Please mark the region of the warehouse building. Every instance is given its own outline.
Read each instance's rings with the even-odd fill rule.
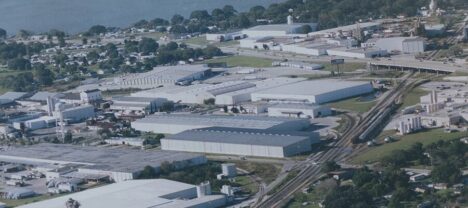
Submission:
[[[169,134],[176,134],[188,130],[211,127],[223,127],[238,128],[259,129],[282,130],[286,130],[290,131],[295,130],[300,130],[308,127],[310,124],[308,120],[303,119],[276,118],[256,116],[223,116],[205,115],[183,114],[169,114],[165,115],[159,115],[149,116],[135,121],[131,123],[131,127],[139,131]]]
[[[316,31],[317,29],[317,25],[319,24],[313,23],[293,23],[289,24],[280,24],[260,25],[256,26],[243,30],[242,29],[242,33],[249,37],[262,37],[269,36],[278,37],[285,36],[298,35],[301,31],[302,27],[307,26],[307,25],[311,27],[312,31]],[[302,34],[305,35],[307,34]]]
[[[242,39],[246,37],[247,36],[240,31],[237,31],[235,32],[217,33],[213,34],[209,33],[206,34],[206,40],[216,42],[221,42],[233,40],[237,40]]]
[[[190,130],[161,139],[161,146],[163,150],[185,151],[192,152],[235,155],[250,156],[265,157],[282,158],[291,156],[310,151],[312,142],[317,143],[319,139],[318,135],[310,136],[300,135],[302,136],[287,134],[288,133],[281,134],[273,133],[268,131],[252,131],[240,129],[225,129],[210,128],[204,129]]]
[[[145,89],[154,88],[160,85],[169,85],[178,84],[185,85],[195,80],[201,79],[210,74],[211,70],[210,68],[204,65],[179,65],[175,66],[166,66],[156,67],[151,71],[145,73],[131,74],[123,75],[113,79],[113,83],[107,85],[122,88],[136,88]]]
[[[11,147],[5,150],[0,153],[0,161],[6,163],[10,163],[35,166],[38,169],[45,170],[44,175],[49,171],[55,170],[61,167],[72,166],[77,166],[76,170],[79,174],[100,175],[109,177],[112,181],[119,182],[135,179],[142,170],[148,165],[154,167],[156,171],[159,171],[160,165],[164,162],[168,162],[172,164],[177,168],[181,168],[189,166],[193,166],[206,163],[206,158],[202,155],[178,152],[158,151],[144,151],[123,147],[117,148],[113,148],[90,146],[82,146],[61,144],[41,143],[41,144],[17,147]]]
[[[150,179],[148,180],[134,180],[102,186],[47,200],[20,206],[20,208],[64,208],[70,202],[75,201],[85,208],[101,208],[105,207],[120,208],[146,208],[151,207],[166,208],[170,207],[185,208],[196,208],[200,207],[209,208],[223,207],[226,203],[226,199],[224,195],[209,195],[201,196],[197,195],[197,186],[165,179]]]
[[[322,80],[304,81],[264,90],[252,93],[252,101],[256,102],[259,101],[275,102],[298,103],[305,103],[320,104],[360,95],[373,92],[373,87],[369,82],[336,80],[328,79]]]
[[[69,107],[69,105],[60,103],[57,105],[59,105],[53,113],[54,118],[60,118],[60,116],[62,116],[64,120],[71,122],[79,122],[95,116],[95,110],[94,106],[90,105],[73,106]],[[58,107],[60,106],[68,106],[66,107]]]
[[[177,103],[198,104],[203,104],[206,99],[215,99],[217,105],[231,105],[243,102],[250,101],[252,92],[279,86],[304,80],[303,79],[281,78],[272,78],[274,79],[269,79],[251,82],[245,81],[228,81],[217,84],[199,84],[187,86],[172,86],[162,87],[138,92],[130,94],[132,97],[163,98]]]
[[[373,47],[381,49],[386,50],[389,52],[398,52],[410,54],[421,53],[425,51],[425,41],[423,38],[417,37],[393,37],[389,38],[371,39],[361,45],[366,48],[371,47]]]
[[[118,97],[112,97],[112,105],[110,106],[110,110],[124,114],[149,114],[158,111],[158,108],[164,103],[168,101],[167,99],[161,98],[134,97],[126,96],[122,96]]]
[[[268,116],[277,117],[281,117],[304,118],[310,118],[315,119],[315,118],[328,116],[332,114],[332,112],[330,108],[326,106],[322,106],[310,104],[294,103],[281,103],[268,107]]]

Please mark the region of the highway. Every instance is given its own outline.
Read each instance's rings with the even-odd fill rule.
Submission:
[[[348,115],[351,122],[344,132],[335,144],[336,146],[317,156],[311,155],[302,165],[302,169],[298,175],[279,188],[278,191],[270,196],[264,197],[266,199],[254,205],[253,207],[265,208],[280,207],[286,203],[292,196],[296,192],[306,187],[313,182],[320,178],[321,174],[319,164],[332,160],[339,161],[345,161],[351,153],[342,150],[345,148],[353,148],[353,153],[364,151],[366,145],[362,144],[353,144],[353,141],[366,131],[371,124],[389,108],[395,105],[395,101],[401,100],[402,94],[416,84],[419,80],[410,79],[413,73],[410,73],[405,76],[400,83],[391,90],[383,95],[384,97],[378,101],[376,105],[358,121]]]

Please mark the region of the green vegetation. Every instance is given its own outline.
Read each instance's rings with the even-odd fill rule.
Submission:
[[[241,162],[235,162],[238,168],[245,170],[252,174],[256,175],[261,178],[262,178],[264,182],[268,184],[275,180],[282,168],[283,167],[279,164],[264,163],[260,163],[248,162],[243,161]]]
[[[12,200],[6,199],[2,199],[1,202],[6,203],[6,205],[8,208],[13,207],[15,207],[23,205],[32,203],[46,200],[62,196],[67,194],[61,194],[53,195],[43,194],[45,195],[41,195],[27,198],[23,199],[16,200],[10,199]]]
[[[376,162],[389,155],[395,150],[405,150],[410,148],[414,144],[418,142],[426,146],[432,143],[440,141],[445,141],[457,139],[464,137],[467,134],[464,132],[444,133],[443,129],[432,129],[430,130],[426,130],[416,133],[410,134],[403,136],[395,136],[392,138],[398,138],[399,140],[392,143],[384,144],[372,148],[366,152],[357,156],[353,158],[352,162],[361,164],[363,163]]]
[[[404,95],[402,106],[401,104],[400,109],[402,109],[406,107],[418,104],[420,101],[420,97],[429,93],[421,88],[414,88]]]
[[[253,180],[253,179],[246,175],[241,175],[234,178],[235,183],[239,185],[246,193],[250,193],[254,194],[258,192],[259,187],[258,186],[259,184]]]
[[[363,97],[352,97],[354,98],[350,98],[325,104],[326,105],[332,108],[341,109],[343,109],[357,112],[362,113],[369,111],[376,103],[376,101],[375,100],[367,101],[361,101],[359,100]]]
[[[271,195],[275,193],[284,185],[289,181],[296,177],[299,173],[301,171],[297,170],[296,170],[289,172],[287,176],[278,184],[271,190],[266,194]]]
[[[227,56],[229,57],[224,57],[208,60],[203,63],[227,63],[225,64],[229,67],[241,66],[239,67],[271,67],[273,62],[271,59],[259,58],[255,57],[241,56]]]

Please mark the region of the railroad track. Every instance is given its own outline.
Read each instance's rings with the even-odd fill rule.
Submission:
[[[361,135],[373,121],[375,122],[376,117],[380,116],[387,108],[395,104],[394,101],[400,97],[407,87],[413,84],[415,81],[409,79],[415,73],[410,73],[393,89],[382,99],[365,115],[357,123],[350,115],[345,114],[352,122],[344,132],[340,139],[336,142],[335,147],[322,154],[316,159],[315,164],[319,164],[327,161],[340,159],[349,158],[347,154],[344,154],[341,147],[348,148],[352,148],[356,151],[360,152],[366,146],[361,144],[357,145],[353,144],[353,140]],[[263,201],[253,206],[254,207],[264,208],[279,207],[288,201],[294,193],[310,184],[312,182],[317,180],[321,175],[319,166],[309,163],[299,172],[297,176],[292,179],[286,184],[280,187],[278,191],[267,198]]]

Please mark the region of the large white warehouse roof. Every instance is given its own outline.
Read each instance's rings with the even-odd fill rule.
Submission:
[[[290,101],[310,103],[321,103],[328,102],[362,94],[368,93],[374,90],[369,82],[336,80],[330,79],[323,79],[325,80],[304,81],[264,90],[252,94],[252,101],[259,101],[263,100],[272,101]]]
[[[137,120],[131,123],[132,127],[140,131],[150,131],[160,133],[174,134],[193,129],[212,127],[248,128],[249,129],[283,129],[296,130],[305,127],[309,124],[307,120],[303,119],[277,118],[254,116],[221,116],[205,115],[183,114],[170,114],[166,115],[161,115],[145,117],[145,118]]]
[[[150,180],[131,180],[112,184],[71,194],[64,196],[35,203],[19,206],[22,208],[64,208],[67,201],[71,198],[77,201],[85,208],[101,208],[105,207],[120,208],[140,208],[157,207],[170,205],[170,207],[188,207],[186,202],[189,202],[197,196],[196,190],[196,186],[179,182],[163,179],[154,179]],[[218,196],[218,198],[224,198],[224,196]],[[217,198],[213,198],[215,201]]]

